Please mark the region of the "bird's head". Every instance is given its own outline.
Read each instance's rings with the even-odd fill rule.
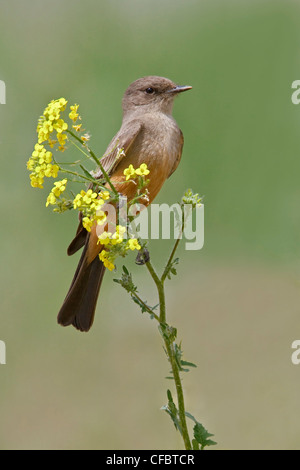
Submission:
[[[192,88],[191,86],[179,86],[167,78],[156,76],[147,76],[134,81],[127,89],[124,95],[122,104],[124,113],[137,110],[138,109],[143,110],[146,112],[162,112],[166,114],[171,114],[173,105],[174,98],[180,93],[188,90]]]

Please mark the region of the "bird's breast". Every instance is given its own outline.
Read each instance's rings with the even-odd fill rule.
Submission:
[[[130,148],[128,154],[120,164],[117,169],[113,179],[120,182],[124,180],[123,171],[131,164],[137,169],[142,163],[146,163],[150,171],[148,188],[150,195],[150,203],[153,200],[170,174],[178,157],[181,152],[181,132],[173,118],[160,113],[156,115],[144,115],[142,130]],[[128,193],[128,198],[134,197],[132,193],[137,189],[132,184],[128,185],[126,183],[119,186],[121,192]]]

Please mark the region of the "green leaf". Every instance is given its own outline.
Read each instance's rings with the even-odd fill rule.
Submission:
[[[160,323],[160,325],[158,327],[159,330],[164,339],[168,340],[171,344],[174,341],[177,335],[177,329],[166,324]]]
[[[185,412],[185,415],[189,418],[196,423],[197,423],[197,421],[194,417],[193,415],[188,412]]]
[[[197,422],[194,427],[193,429],[194,433],[194,436],[196,440],[200,445],[202,451],[206,446],[216,445],[217,443],[208,438],[213,436],[213,434],[209,433],[204,427],[201,423]]]
[[[186,361],[182,360],[181,361],[181,365],[192,367],[197,368],[197,365],[191,362]]]
[[[171,418],[176,429],[182,434],[180,423],[178,416],[178,411],[175,404],[170,390],[167,390],[168,404],[169,405],[164,405],[161,409],[167,412],[167,413]]]
[[[140,309],[141,309],[142,313],[149,312],[145,306],[146,305],[152,312],[153,310],[150,306],[149,307],[145,301],[144,304],[136,297],[133,295],[131,295],[133,301],[138,305],[139,305]]]
[[[177,275],[177,269],[176,271],[175,267],[179,262],[179,258],[175,258],[169,265],[167,265],[165,270],[166,276],[169,279],[171,279],[171,274],[176,275]]]
[[[201,450],[208,446],[214,445],[218,444],[216,442],[208,438],[213,436],[213,434],[209,433],[204,427],[201,423],[199,423],[193,415],[188,412],[185,412],[185,415],[195,423],[195,425],[193,429],[194,433],[194,440],[201,446]],[[193,444],[193,449],[197,450],[194,446],[196,444],[192,443]]]
[[[98,179],[97,181],[86,168],[81,164],[79,165],[80,167],[83,171],[86,177],[87,177],[92,180],[93,180],[97,183],[98,183]]]

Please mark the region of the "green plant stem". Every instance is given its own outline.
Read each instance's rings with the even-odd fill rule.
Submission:
[[[143,306],[147,312],[151,315],[159,322],[160,322],[159,316],[155,314],[151,308],[149,307],[148,306],[135,292],[130,294],[135,297]]]
[[[175,243],[173,249],[169,258],[166,266],[163,273],[161,279],[161,281],[163,284],[166,278],[168,273],[169,267],[173,259],[178,246],[180,241],[180,238],[178,238]]]
[[[60,168],[60,170],[61,172],[70,174],[88,181],[95,183],[95,179],[91,177],[91,178],[86,177],[80,174],[79,173],[64,169]]]
[[[175,243],[171,253],[169,257],[168,261],[162,275],[161,280],[163,284],[165,280],[169,271],[169,269],[171,262],[172,262],[179,244],[182,237],[183,232],[185,224],[185,222],[183,219],[182,223],[180,233]]]
[[[178,409],[181,427],[182,435],[184,442],[186,450],[191,450],[192,448],[189,436],[186,420],[184,399],[183,390],[178,365],[176,361],[173,346],[167,339],[164,339],[165,344],[167,352],[171,365],[175,383],[177,395],[178,405]]]
[[[156,285],[158,292],[160,308],[160,315],[159,319],[160,323],[165,324],[166,322],[166,315],[165,298],[164,287],[163,283],[158,276],[150,261],[146,262],[146,266],[148,270]]]
[[[173,342],[171,342],[167,336],[163,335],[166,351],[171,366],[176,388],[178,404],[178,410],[181,428],[182,435],[186,450],[191,450],[192,448],[189,436],[186,420],[184,398],[182,385],[181,381],[179,368],[175,356]],[[160,279],[157,274],[150,261],[146,262],[146,266],[150,274],[156,285],[158,291],[160,310],[160,315],[159,320],[161,324],[166,325],[166,309],[164,285],[164,279]],[[174,256],[176,250],[179,243],[176,243],[172,252],[172,256]],[[172,258],[168,260],[171,262]]]

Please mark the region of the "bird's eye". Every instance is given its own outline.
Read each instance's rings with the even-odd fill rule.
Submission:
[[[144,91],[148,94],[152,94],[156,91],[151,87],[149,87]]]

